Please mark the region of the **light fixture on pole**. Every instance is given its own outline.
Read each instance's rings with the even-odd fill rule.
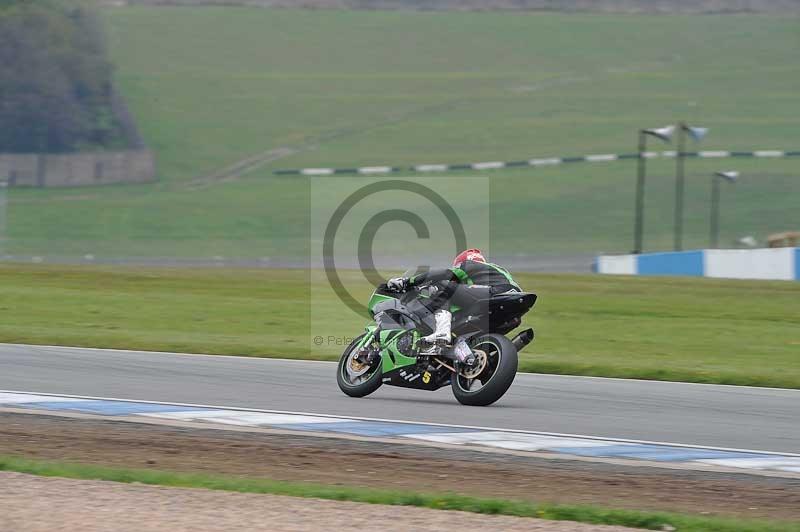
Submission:
[[[670,125],[659,128],[654,128],[646,129],[642,130],[645,134],[657,137],[658,138],[665,142],[670,142],[675,131],[676,127],[674,125]]]
[[[676,185],[675,200],[674,223],[674,251],[681,251],[683,246],[682,240],[683,234],[683,220],[685,179],[684,172],[684,160],[686,155],[685,148],[685,138],[687,133],[696,143],[700,141],[705,137],[710,128],[700,127],[692,127],[681,121],[678,126],[677,152],[676,155]]]
[[[647,136],[653,136],[665,142],[670,142],[675,130],[675,126],[666,126],[660,128],[640,129],[638,133],[638,154],[637,175],[635,200],[634,248],[632,253],[637,254],[642,253],[643,247],[644,213],[644,196],[646,165],[646,142]]]
[[[724,180],[732,184],[736,182],[739,176],[739,171],[714,172],[712,179],[711,203],[710,220],[710,248],[715,250],[718,246],[719,232],[719,198],[720,194],[719,185],[720,181]]]

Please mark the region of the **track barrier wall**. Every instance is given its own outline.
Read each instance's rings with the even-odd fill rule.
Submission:
[[[12,154],[0,153],[0,182],[7,182],[10,187],[65,187],[88,186],[122,183],[141,183],[156,181],[156,169],[154,153],[147,149],[137,149],[124,151],[51,154]]]
[[[597,257],[594,266],[594,271],[603,274],[634,275],[697,276],[716,278],[746,279],[783,280],[800,281],[800,248],[788,248],[740,249],[710,249],[676,252],[647,253],[636,255],[610,255]]]

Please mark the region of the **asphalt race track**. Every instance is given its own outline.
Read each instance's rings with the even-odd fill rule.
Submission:
[[[0,344],[0,389],[20,391],[188,403],[490,427],[768,451],[800,453],[800,390],[788,390],[524,374],[519,374],[509,393],[494,406],[482,408],[460,406],[447,387],[434,393],[402,389],[385,386],[366,399],[349,399],[337,389],[334,363],[64,348]]]

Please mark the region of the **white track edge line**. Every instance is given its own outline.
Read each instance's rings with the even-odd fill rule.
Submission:
[[[437,423],[429,422],[386,419],[303,412],[261,409],[241,407],[230,407],[214,405],[157,401],[104,397],[10,390],[4,390],[0,389],[0,393],[10,393],[95,400],[117,401],[213,409],[296,415],[383,422],[402,424],[413,424],[449,428],[478,430],[482,431],[501,432],[568,438],[583,439],[587,440],[656,445],[693,449],[712,450],[759,454],[770,456],[800,457],[798,453],[744,449],[709,446],[642,440],[603,437],[584,435],[544,432],[515,429]]]

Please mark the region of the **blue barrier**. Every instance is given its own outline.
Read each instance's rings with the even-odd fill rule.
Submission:
[[[795,280],[796,280],[800,281],[800,248],[796,248],[795,251]]]
[[[661,275],[684,276],[704,276],[704,262],[703,251],[687,251],[685,252],[662,253],[639,255],[637,263],[637,273],[641,275]]]
[[[717,278],[789,280],[800,281],[800,248],[765,248],[757,249],[695,250],[691,251],[650,253],[637,255],[609,255],[597,257],[593,268],[597,273],[606,274],[685,276],[701,276]]]

